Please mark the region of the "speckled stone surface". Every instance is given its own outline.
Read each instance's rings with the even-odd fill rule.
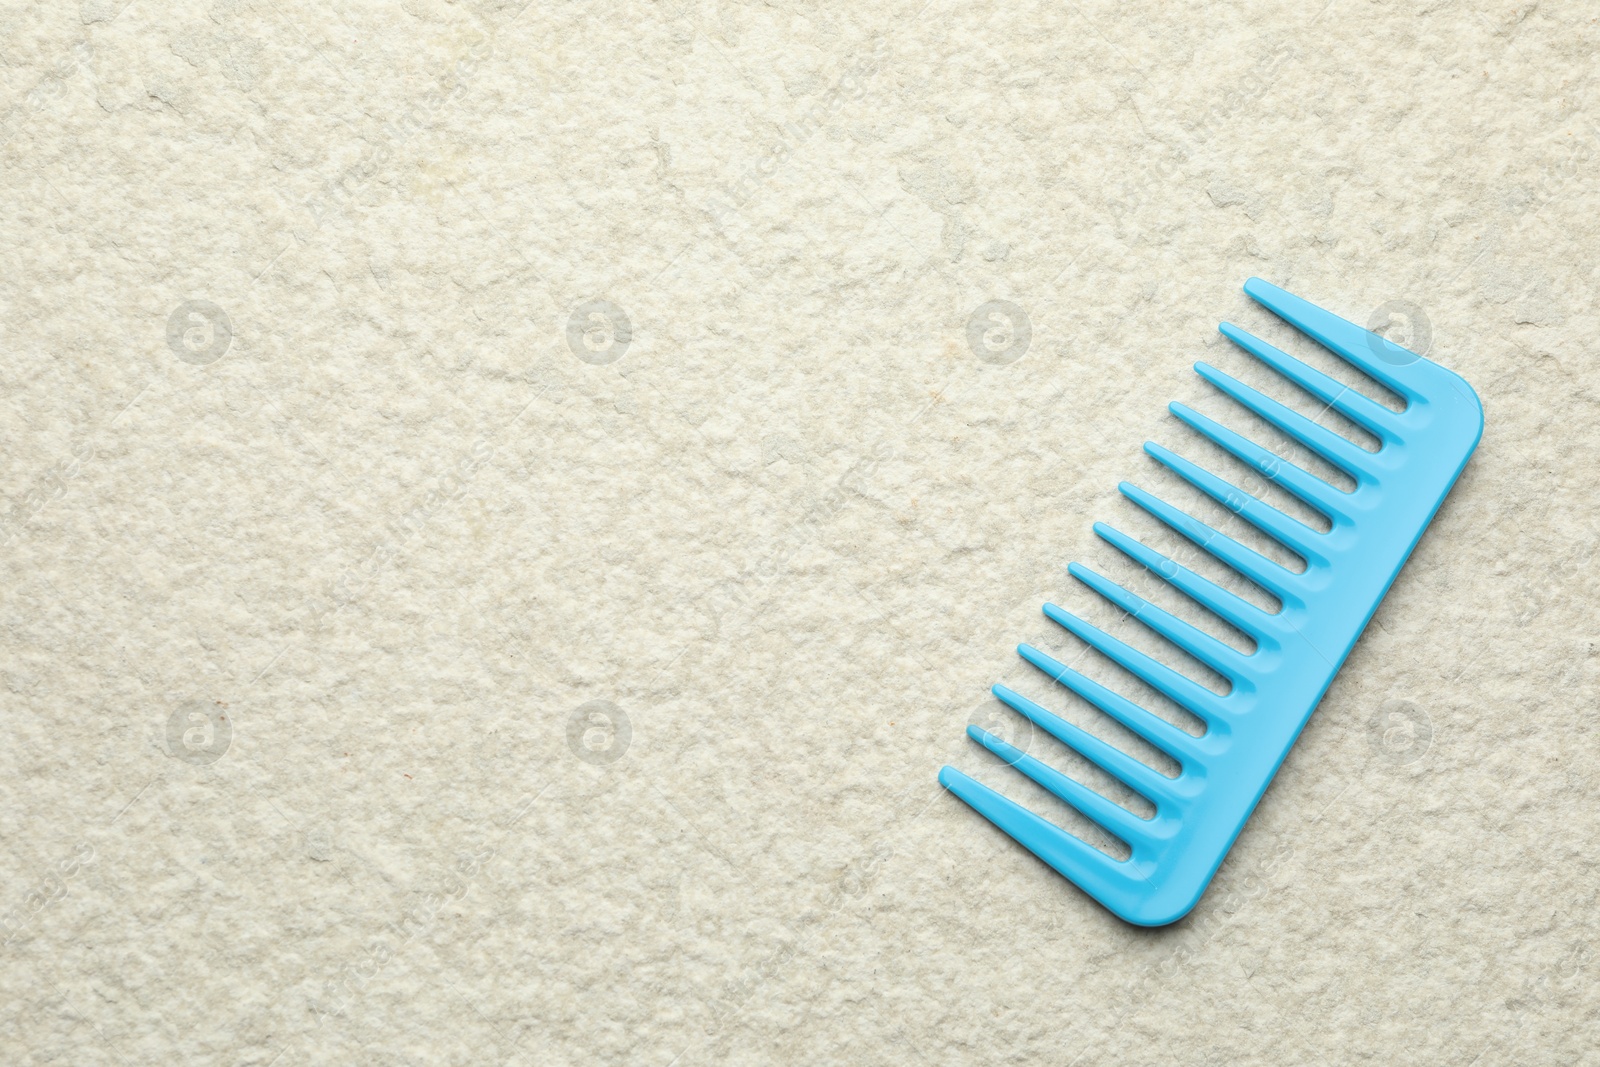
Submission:
[[[527,4],[522,1],[12,3],[0,11],[0,702],[0,1059],[9,1064],[1117,1064],[1576,1064],[1600,1062],[1596,755],[1597,145],[1597,12],[1585,3],[1245,3]],[[1047,598],[1159,650],[1064,573],[1079,558],[1172,607],[1178,603],[1092,536],[1098,518],[1173,549],[1115,490],[1127,477],[1237,531],[1139,452],[1153,438],[1238,475],[1164,411],[1171,398],[1261,432],[1188,371],[1197,358],[1265,383],[1214,329],[1227,318],[1327,365],[1239,292],[1255,274],[1426,351],[1475,385],[1488,413],[1483,443],[1197,910],[1165,931],[1125,927],[935,784],[948,761],[1091,836],[1090,829],[963,738],[966,722],[1004,723],[987,686],[1003,680],[1116,742],[1127,740],[1013,654],[1028,639],[1137,696],[1138,688],[1038,613]],[[1033,753],[1105,786],[1058,745],[1024,737]]]

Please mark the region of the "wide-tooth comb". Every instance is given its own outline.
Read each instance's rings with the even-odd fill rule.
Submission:
[[[1182,404],[1169,405],[1175,416],[1328,519],[1331,528],[1319,532],[1158,445],[1146,443],[1147,454],[1305,560],[1304,573],[1293,572],[1128,482],[1119,487],[1130,500],[1280,601],[1282,610],[1271,614],[1103,523],[1093,527],[1100,537],[1255,642],[1255,652],[1244,654],[1074,562],[1068,569],[1077,579],[1231,683],[1226,696],[1213,691],[1050,603],[1044,614],[1202,721],[1206,730],[1195,737],[1027,644],[1018,648],[1024,658],[1177,762],[1182,770],[1171,779],[1001,685],[992,690],[999,699],[1155,806],[1153,818],[1143,818],[973,725],[968,735],[1129,846],[1128,858],[1117,860],[950,766],[939,772],[944,786],[1118,916],[1138,925],[1159,926],[1178,920],[1194,907],[1347,655],[1477,445],[1483,426],[1482,406],[1472,388],[1456,374],[1255,277],[1243,289],[1251,298],[1402,398],[1406,408],[1397,413],[1238,328],[1223,323],[1220,331],[1244,350],[1378,439],[1380,448],[1371,453],[1203,362],[1196,371],[1227,395],[1354,480],[1351,492],[1335,487]]]

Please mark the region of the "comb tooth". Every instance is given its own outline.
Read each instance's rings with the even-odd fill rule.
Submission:
[[[1046,604],[1043,608],[1045,615],[1064,627],[1164,695],[1203,718],[1220,717],[1223,711],[1222,698],[1168,667],[1053,604]]]
[[[1374,480],[1371,464],[1371,454],[1209,364],[1201,362],[1195,364],[1196,372],[1227,395],[1291,437],[1359,480],[1366,481]]]
[[[1136,504],[1283,602],[1291,598],[1291,589],[1299,578],[1295,574],[1161,500],[1125,481],[1119,485],[1120,491]]]
[[[1245,293],[1283,320],[1401,396],[1409,403],[1421,398],[1419,393],[1395,373],[1395,367],[1420,360],[1419,356],[1258,278],[1250,278],[1244,286]]]
[[[1020,655],[1052,678],[1085,699],[1159,750],[1182,763],[1204,762],[1199,747],[1190,735],[1125,698],[1091,680],[1032,646],[1024,644],[1018,650]],[[1214,724],[1207,722],[1208,729]]]
[[[1130,845],[1148,836],[1151,828],[1148,822],[1083,785],[976,726],[968,725],[968,735],[1054,795]]]
[[[1096,523],[1094,529],[1097,534],[1136,562],[1141,564],[1231,625],[1260,642],[1270,627],[1271,616],[1260,609],[1117,530],[1103,523]]]
[[[1129,879],[1123,861],[1117,861],[954,768],[946,765],[939,774],[939,783],[1059,873],[1102,902],[1125,893],[1129,887]]]
[[[1110,775],[1157,804],[1175,800],[1172,781],[1149,767],[1004,686],[997,684],[990,688],[996,697]]]
[[[1394,413],[1363,395],[1232,324],[1222,323],[1219,328],[1222,333],[1245,351],[1385,441],[1394,439],[1397,421]]]
[[[1239,674],[1243,658],[1239,653],[1211,636],[1084,566],[1074,562],[1067,567],[1070,574],[1108,600],[1136,618],[1144,625],[1193,657],[1220,673],[1232,678]]]
[[[1168,405],[1171,412],[1196,431],[1248,464],[1265,477],[1281,485],[1305,502],[1333,519],[1347,516],[1345,510],[1350,495],[1277,456],[1202,414],[1180,403],[1174,402]]]
[[[1147,442],[1145,448],[1147,453],[1175,473],[1267,534],[1293,550],[1309,562],[1322,560],[1315,541],[1322,536],[1312,529],[1158,444]]]

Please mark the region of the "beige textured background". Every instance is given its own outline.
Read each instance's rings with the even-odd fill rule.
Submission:
[[[1598,1063],[1595,536],[1597,16],[1586,3],[845,3],[199,2],[8,3],[0,17],[1,489],[0,1060],[20,1064],[1420,1063],[1457,1065]],[[1124,477],[1191,504],[1138,450],[1151,437],[1224,468],[1163,410],[1174,397],[1248,426],[1187,369],[1199,357],[1262,381],[1214,332],[1224,317],[1304,351],[1238,290],[1257,274],[1359,322],[1389,306],[1484,398],[1488,430],[1468,469],[1196,912],[1164,932],[1125,927],[935,785],[946,760],[1048,808],[962,735],[965,722],[998,718],[986,687],[1004,679],[1088,724],[1093,713],[1030,675],[1012,647],[1034,639],[1109,680],[1116,674],[1038,614],[1051,598],[1139,639],[1063,572],[1075,557],[1153,591],[1089,532],[1103,518],[1170,548],[1114,491]],[[990,299],[1015,303],[1032,332],[1022,359],[991,363],[1005,331],[969,346],[968,319]],[[1083,766],[1036,737],[1032,749],[1071,770]]]

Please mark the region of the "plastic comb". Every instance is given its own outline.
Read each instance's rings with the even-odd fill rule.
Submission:
[[[1255,651],[1244,654],[1075,562],[1071,575],[1231,683],[1226,696],[1218,694],[1051,603],[1045,615],[1201,720],[1205,732],[1194,736],[1026,644],[1018,648],[1026,660],[1177,762],[1181,773],[1170,778],[1001,685],[994,696],[1154,805],[1153,817],[1143,818],[974,725],[968,735],[1129,846],[1128,858],[1116,859],[950,766],[938,778],[952,792],[1122,919],[1145,927],[1172,923],[1193,909],[1325,691],[1480,440],[1483,426],[1482,404],[1461,376],[1257,278],[1243,287],[1250,297],[1400,397],[1406,407],[1397,413],[1229,323],[1220,330],[1239,347],[1379,439],[1377,451],[1368,451],[1204,362],[1195,371],[1221,391],[1354,480],[1351,492],[1335,487],[1181,403],[1169,407],[1178,418],[1328,519],[1326,533],[1310,527],[1153,442],[1144,447],[1154,459],[1306,561],[1297,574],[1126,481],[1119,487],[1124,496],[1282,603],[1276,614],[1263,610],[1103,523],[1093,527],[1100,537],[1255,642]]]

